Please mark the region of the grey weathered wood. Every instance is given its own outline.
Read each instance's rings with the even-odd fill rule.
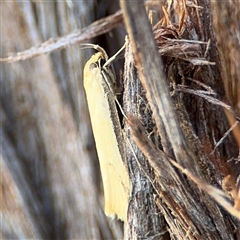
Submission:
[[[82,73],[84,64],[87,60],[86,50],[81,52],[78,45],[73,48],[48,56],[41,56],[21,62],[11,64],[1,63],[1,101],[6,117],[3,123],[4,134],[10,139],[17,157],[16,161],[21,167],[9,167],[12,175],[16,176],[8,187],[14,189],[20,184],[19,190],[23,196],[23,202],[16,210],[18,214],[32,212],[30,217],[34,218],[34,223],[26,218],[21,221],[31,229],[31,224],[39,231],[31,234],[20,235],[18,230],[7,223],[2,230],[6,239],[13,238],[14,234],[16,238],[51,239],[96,239],[113,237],[106,219],[101,212],[101,205],[100,178],[97,161],[90,125],[85,97],[82,85]],[[61,2],[35,2],[1,2],[3,25],[1,29],[1,45],[2,49],[1,57],[5,56],[10,52],[20,51],[38,45],[45,40],[62,34],[66,34],[77,28],[90,24],[90,18],[93,13],[93,5],[87,1],[80,4],[71,2],[74,6]],[[15,206],[9,201],[9,205],[4,205],[4,212],[9,213],[10,218],[9,222],[18,221],[10,214]],[[18,174],[26,179],[27,187],[17,178]],[[41,214],[38,219],[39,208]],[[28,205],[29,201],[33,205]],[[13,164],[12,160],[9,164]]]

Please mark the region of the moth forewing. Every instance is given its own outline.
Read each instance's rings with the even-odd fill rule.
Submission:
[[[121,127],[115,102],[116,97],[112,88],[112,79],[115,75],[111,72],[111,68],[106,67],[102,68],[100,64],[101,60],[107,60],[101,52],[94,54],[86,64],[84,70],[84,86],[86,93],[88,105],[94,137],[96,145],[100,166],[103,183],[105,203],[105,213],[110,216],[114,216],[115,214],[124,221],[127,219],[127,213],[130,183],[127,169],[123,162],[125,162],[125,155],[123,139]]]

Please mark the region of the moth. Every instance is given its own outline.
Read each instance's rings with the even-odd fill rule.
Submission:
[[[124,163],[126,163],[126,158],[122,131],[116,105],[116,95],[113,87],[116,81],[115,75],[111,65],[112,60],[115,57],[109,59],[104,49],[96,45],[89,45],[99,51],[89,59],[84,68],[84,84],[90,116],[98,156],[100,164],[100,168],[102,177],[105,203],[105,211],[106,215],[114,217],[115,213],[119,219],[126,221],[129,197],[130,183],[128,172]]]

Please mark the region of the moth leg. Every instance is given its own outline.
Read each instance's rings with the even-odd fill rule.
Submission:
[[[112,79],[110,80],[104,69],[102,71],[102,75],[104,80],[108,86],[109,90],[113,95],[114,99],[118,106],[123,116],[127,119],[128,119],[122,108],[122,107],[117,98],[117,96],[113,88],[112,83]]]
[[[107,60],[103,67],[104,68],[112,63],[117,57],[125,48],[127,43],[127,41],[126,39],[124,45],[119,49],[121,50],[119,50],[111,57]]]

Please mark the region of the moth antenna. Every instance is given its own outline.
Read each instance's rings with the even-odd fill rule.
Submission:
[[[126,43],[126,40],[124,44],[121,48],[121,49],[116,52],[112,57],[108,59],[104,65],[104,67],[107,66],[113,62],[121,52],[125,49],[127,41]]]
[[[105,58],[106,61],[108,61],[108,56],[106,52],[103,48],[98,45],[89,43],[87,43],[79,45],[84,47],[79,49],[85,49],[92,48],[102,53],[104,58]]]

